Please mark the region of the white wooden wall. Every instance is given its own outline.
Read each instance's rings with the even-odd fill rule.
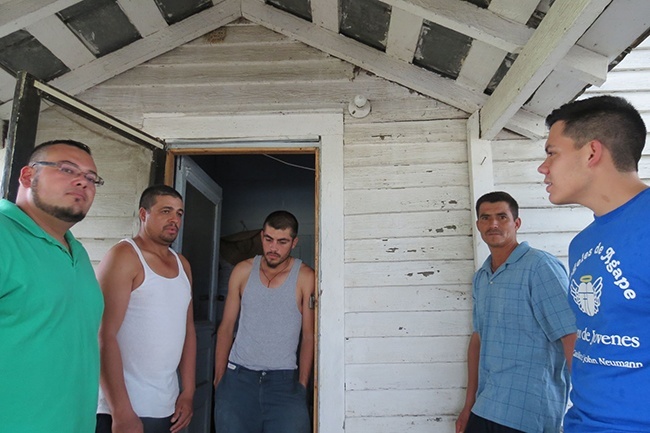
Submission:
[[[81,99],[138,127],[152,113],[217,114],[337,109],[345,112],[344,146],[345,296],[345,431],[353,433],[450,433],[464,398],[466,345],[471,328],[471,277],[474,271],[471,229],[475,219],[469,197],[469,174],[466,145],[467,114],[371,75],[344,62],[258,26],[240,21],[196,40],[80,94]],[[591,213],[578,207],[556,207],[549,205],[536,168],[543,159],[543,142],[524,141],[506,132],[493,142],[495,187],[512,192],[522,206],[523,225],[520,238],[530,240],[532,244],[564,257],[570,237],[588,222]],[[118,238],[132,234],[137,197],[147,183],[150,152],[112,137],[103,137],[84,126],[102,176],[108,183],[101,189],[89,217],[74,230],[91,251],[92,258],[97,261]],[[357,93],[366,96],[372,104],[372,113],[363,120],[347,115],[346,105]],[[43,117],[40,135],[61,136],[67,127],[58,113],[50,109]],[[627,91],[638,107],[650,113],[650,97],[642,103],[631,89]],[[643,69],[650,70],[647,54],[644,61],[637,60]],[[649,94],[648,79],[637,83]],[[650,172],[644,161],[645,178]]]

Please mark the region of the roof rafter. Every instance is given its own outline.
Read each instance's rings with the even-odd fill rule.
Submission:
[[[69,68],[73,70],[97,59],[78,38],[69,29],[56,15],[51,15],[39,21],[24,28]]]
[[[0,38],[33,24],[41,20],[81,1],[82,0],[10,0],[0,6]]]
[[[422,24],[422,18],[397,8],[393,8],[391,15],[386,47],[386,53],[408,63],[412,63],[415,51],[416,50]]]
[[[354,40],[334,32],[330,31],[256,0],[242,0],[242,14],[244,18],[302,42],[336,57],[363,68],[379,76],[398,83],[460,109],[470,113],[478,109],[487,98],[483,95],[479,94],[457,84],[452,80],[441,77],[424,69],[399,60],[371,47],[361,44]]]
[[[119,50],[99,58],[48,83],[52,86],[71,95],[75,95],[134,67],[233,21],[241,16],[240,0],[224,0],[216,5],[173,25],[164,28],[146,38],[141,39]],[[0,105],[0,118],[7,119],[11,110],[12,100]]]
[[[523,25],[507,20],[492,12],[463,1],[435,0],[383,0],[383,2],[393,7],[406,11],[430,21],[508,52],[518,52],[526,43],[534,31]]]
[[[506,75],[497,87],[480,112],[481,133],[483,138],[492,139],[508,122],[551,72],[562,60],[580,37],[598,17],[612,0],[556,0],[543,21],[519,55]]]
[[[330,31],[339,32],[339,4],[338,0],[311,0],[312,21],[316,24]]]

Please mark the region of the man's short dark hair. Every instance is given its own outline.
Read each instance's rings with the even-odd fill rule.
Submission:
[[[506,202],[510,209],[512,215],[515,220],[518,218],[519,206],[516,200],[509,194],[503,191],[496,191],[494,192],[486,193],[477,200],[476,205],[476,213],[479,218],[479,213],[480,205],[486,202],[489,203]]]
[[[92,155],[90,148],[85,144],[81,142],[75,140],[67,139],[63,139],[59,140],[51,140],[38,144],[40,145],[35,146],[30,155],[29,162],[30,163],[37,161],[42,159],[44,152],[50,147],[57,145],[66,145],[78,148],[90,155]]]
[[[575,141],[576,148],[580,148],[592,140],[598,140],[608,149],[612,157],[615,168],[621,172],[638,171],[638,165],[645,143],[647,131],[642,118],[638,111],[625,98],[604,95],[565,104],[551,112],[546,119],[546,124],[549,128],[558,121],[564,121],[564,129],[563,134]]]
[[[161,184],[157,185],[154,185],[147,188],[143,191],[140,198],[139,207],[149,211],[151,210],[151,208],[156,202],[157,197],[162,196],[170,196],[183,200],[181,194],[179,193],[173,188],[166,185]]]
[[[267,216],[264,222],[263,227],[269,226],[277,230],[292,229],[290,234],[292,238],[296,237],[298,233],[298,222],[295,216],[289,212],[282,210],[277,211],[273,212]]]

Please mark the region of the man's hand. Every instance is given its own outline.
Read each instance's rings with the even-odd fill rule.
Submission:
[[[134,413],[133,413],[128,416],[124,417],[116,417],[114,414],[112,417],[112,427],[111,429],[112,433],[142,433],[144,432],[142,423],[138,416]]]
[[[462,433],[464,432],[468,422],[471,411],[471,409],[469,408],[463,408],[456,421],[456,433]]]
[[[188,426],[191,420],[193,413],[193,400],[192,396],[187,396],[181,393],[176,401],[175,410],[171,420],[172,424],[171,433],[176,433]]]

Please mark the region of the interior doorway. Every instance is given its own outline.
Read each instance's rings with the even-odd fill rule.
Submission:
[[[222,318],[230,272],[238,262],[260,253],[259,231],[266,216],[273,211],[281,209],[294,213],[299,222],[298,244],[291,254],[316,270],[316,238],[317,228],[316,205],[316,153],[288,153],[188,154],[175,159],[188,159],[221,188],[221,214],[217,238],[219,242],[218,266],[216,290],[213,297],[214,322],[217,327]],[[202,371],[208,373],[211,384],[214,365],[214,350],[205,366],[197,365],[197,372]],[[201,269],[210,265],[205,260],[192,265],[193,274],[211,274],[215,269]],[[210,416],[210,429],[197,425],[189,431],[215,431]],[[308,402],[314,415],[313,383]],[[186,216],[193,212],[186,203]],[[216,327],[212,335],[212,348],[215,342]],[[210,407],[214,404],[210,395]]]

